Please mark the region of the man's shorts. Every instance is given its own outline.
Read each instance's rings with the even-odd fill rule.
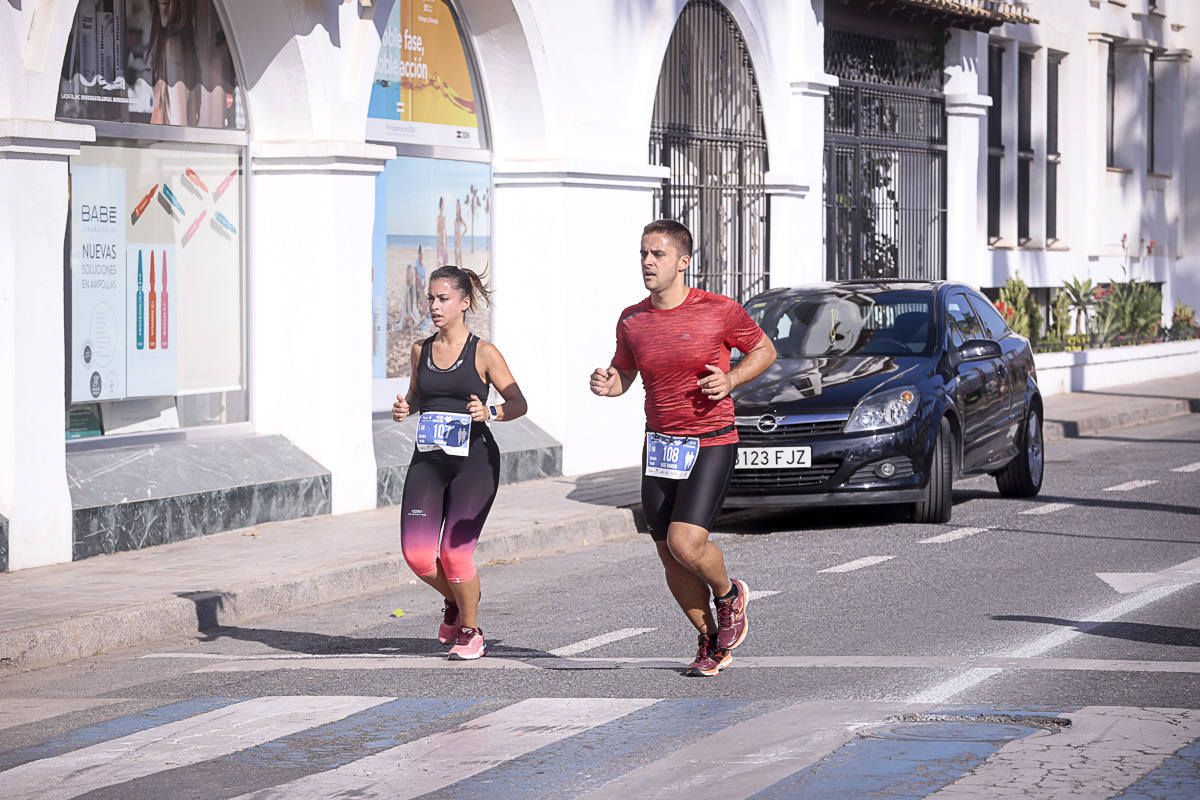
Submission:
[[[666,541],[669,523],[680,522],[697,526],[708,530],[721,507],[731,478],[737,447],[736,443],[701,447],[689,476],[681,480],[645,475],[645,449],[642,455],[642,475],[641,491],[643,509],[654,541]]]

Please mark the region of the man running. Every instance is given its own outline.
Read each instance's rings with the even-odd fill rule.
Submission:
[[[613,397],[625,393],[640,372],[645,385],[646,442],[643,454],[642,501],[670,591],[699,634],[697,656],[689,666],[689,675],[715,676],[732,661],[730,651],[742,643],[748,631],[747,608],[750,593],[745,581],[728,578],[722,551],[707,537],[714,517],[720,509],[733,468],[738,440],[730,391],[765,371],[777,358],[773,344],[739,304],[730,298],[686,286],[685,272],[690,264],[693,241],[687,227],[673,220],[659,220],[644,227],[641,243],[642,277],[650,297],[622,312],[616,331],[616,351],[609,368],[596,368],[589,381],[595,395]],[[741,350],[746,356],[731,370],[731,348]],[[716,605],[716,621],[710,606],[710,590]]]

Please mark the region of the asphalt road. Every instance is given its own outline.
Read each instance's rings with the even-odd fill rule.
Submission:
[[[945,525],[910,525],[900,509],[863,507],[725,517],[716,536],[732,572],[752,587],[751,634],[726,671],[712,680],[683,676],[696,639],[669,597],[648,536],[528,562],[484,566],[482,615],[492,654],[476,664],[450,663],[434,638],[441,604],[426,587],[403,583],[397,590],[0,680],[0,796],[120,798],[328,797],[577,797],[593,791],[651,798],[714,791],[725,797],[1197,797],[1200,790],[1200,416],[1194,415],[1105,435],[1050,443],[1044,493],[1034,501],[1001,500],[990,477],[956,483],[953,520]]]

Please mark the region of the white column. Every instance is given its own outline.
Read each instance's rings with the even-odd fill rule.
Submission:
[[[72,558],[72,509],[65,471],[65,421],[66,403],[64,305],[65,234],[68,211],[68,157],[79,154],[79,143],[95,140],[91,126],[43,121],[0,119],[0,243],[0,343],[0,511],[9,521],[9,568],[13,570],[67,561]]]
[[[1082,201],[1086,208],[1086,252],[1090,257],[1108,254],[1106,245],[1120,238],[1120,233],[1112,235],[1113,220],[1105,217],[1107,182],[1107,68],[1108,45],[1113,41],[1112,37],[1101,33],[1089,33],[1087,56],[1087,87],[1083,131],[1089,132],[1085,171],[1087,178]],[[1070,132],[1073,128],[1061,117],[1060,131]],[[1108,277],[1097,275],[1100,279]]]
[[[1004,152],[1000,170],[1000,235],[997,247],[1014,247],[1018,244],[1017,231],[1017,206],[1018,142],[1019,46],[1014,40],[1002,43],[1003,52],[1002,105],[1002,130],[1001,139]]]
[[[790,141],[771,148],[773,168],[764,175],[770,206],[770,286],[776,287],[818,282],[826,279],[825,252],[827,231],[825,226],[822,191],[823,173],[825,103],[830,91],[839,82],[835,76],[820,74],[816,80],[792,82],[789,103],[789,121]]]
[[[249,301],[252,420],[258,432],[282,434],[332,472],[332,513],[344,513],[376,507],[376,472],[372,434],[372,371],[371,249],[376,175],[394,154],[394,148],[351,142],[310,141],[291,143],[256,143],[252,148],[252,289]]]
[[[530,418],[563,444],[563,473],[576,474],[627,466],[639,462],[644,424],[642,381],[621,398],[596,398],[587,387],[588,374],[596,367],[608,367],[614,352],[616,323],[622,310],[647,296],[640,274],[639,250],[642,227],[656,217],[652,193],[670,173],[666,167],[624,163],[610,164],[579,160],[545,161],[510,160],[494,162],[493,244],[495,303],[492,320],[493,337],[528,400]]]
[[[1128,170],[1119,199],[1125,223],[1123,231],[1129,234],[1130,277],[1144,280],[1152,277],[1147,268],[1143,238],[1150,240],[1143,226],[1143,217],[1147,202],[1149,110],[1148,94],[1149,78],[1149,57],[1153,49],[1143,40],[1122,42],[1118,47],[1116,62],[1117,85],[1115,114],[1117,135],[1116,143],[1117,165]]]
[[[987,34],[953,29],[946,50],[946,69],[945,98],[947,119],[946,278],[978,287],[985,282],[987,187],[987,145],[986,122],[992,99],[985,93],[988,40]]]
[[[1027,246],[1033,248],[1043,248],[1046,243],[1046,198],[1047,184],[1046,159],[1047,113],[1048,51],[1040,47],[1033,55],[1031,66],[1030,114],[1031,126],[1031,147],[1034,155],[1030,171],[1029,194],[1029,232],[1030,240]]]

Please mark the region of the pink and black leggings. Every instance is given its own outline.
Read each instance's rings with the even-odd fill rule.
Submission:
[[[477,542],[495,497],[499,483],[500,457],[499,450],[490,432],[485,427],[480,435],[472,437],[468,456],[451,456],[439,450],[427,452],[415,451],[406,475],[402,503],[401,538],[402,550],[406,561],[415,574],[426,578],[436,574],[439,562],[448,581],[456,583],[466,582],[476,575],[473,557]]]

